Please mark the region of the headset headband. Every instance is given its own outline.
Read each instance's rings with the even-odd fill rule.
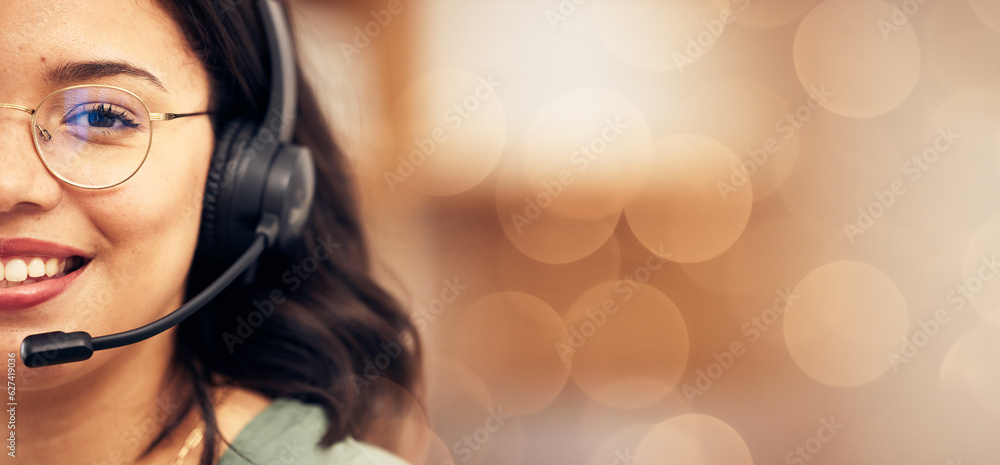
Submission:
[[[295,108],[297,100],[296,73],[291,33],[283,7],[278,0],[260,0],[258,5],[262,19],[267,42],[271,67],[271,88],[267,111],[264,117],[264,128],[271,129],[271,118],[277,119],[276,132],[278,142],[287,143],[291,141],[295,122]]]

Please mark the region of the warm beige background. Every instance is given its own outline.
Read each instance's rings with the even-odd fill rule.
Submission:
[[[413,460],[429,464],[960,464],[991,464],[1000,456],[1000,309],[1000,179],[1000,4],[991,0],[439,0],[301,2],[297,23],[312,72],[359,176],[368,224],[385,278],[405,302],[426,342],[429,397],[426,419],[434,435],[430,454]]]

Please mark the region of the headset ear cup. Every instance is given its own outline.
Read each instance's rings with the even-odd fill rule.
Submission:
[[[226,227],[222,222],[227,221],[222,204],[230,195],[234,181],[235,170],[229,166],[238,162],[241,144],[245,144],[247,136],[239,137],[241,133],[252,132],[253,124],[247,121],[238,120],[228,123],[218,134],[214,151],[207,178],[203,201],[201,222],[198,246],[199,254],[209,257],[220,258],[219,236],[225,233]]]
[[[265,183],[263,205],[263,213],[274,215],[278,220],[280,227],[273,247],[282,255],[290,256],[301,239],[312,208],[315,191],[315,172],[310,149],[304,146],[293,144],[288,144],[280,147],[273,159]]]

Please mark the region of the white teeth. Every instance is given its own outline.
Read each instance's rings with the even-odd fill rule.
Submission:
[[[0,288],[6,288],[26,284],[31,284],[51,278],[63,276],[66,269],[73,266],[80,259],[73,257],[64,259],[36,257],[11,258],[5,264],[0,260]]]
[[[59,267],[60,260],[53,258],[49,258],[45,263],[44,267],[45,271],[45,275],[48,277],[52,277],[60,272]]]
[[[24,282],[28,277],[28,267],[24,260],[20,259],[13,259],[8,262],[5,267],[5,280],[13,282]]]
[[[43,260],[39,258],[32,258],[28,264],[28,268],[27,271],[28,277],[35,278],[41,277],[45,275],[45,264]]]

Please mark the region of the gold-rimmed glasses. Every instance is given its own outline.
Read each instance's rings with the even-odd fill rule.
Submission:
[[[31,114],[30,126],[36,151],[43,164],[52,175],[70,185],[87,189],[103,189],[120,185],[136,174],[146,160],[152,141],[152,122],[209,114],[205,112],[180,114],[174,113],[152,113],[142,99],[132,92],[122,88],[104,85],[78,85],[57,90],[45,97],[34,109],[20,105],[0,103],[0,108],[19,110]]]

